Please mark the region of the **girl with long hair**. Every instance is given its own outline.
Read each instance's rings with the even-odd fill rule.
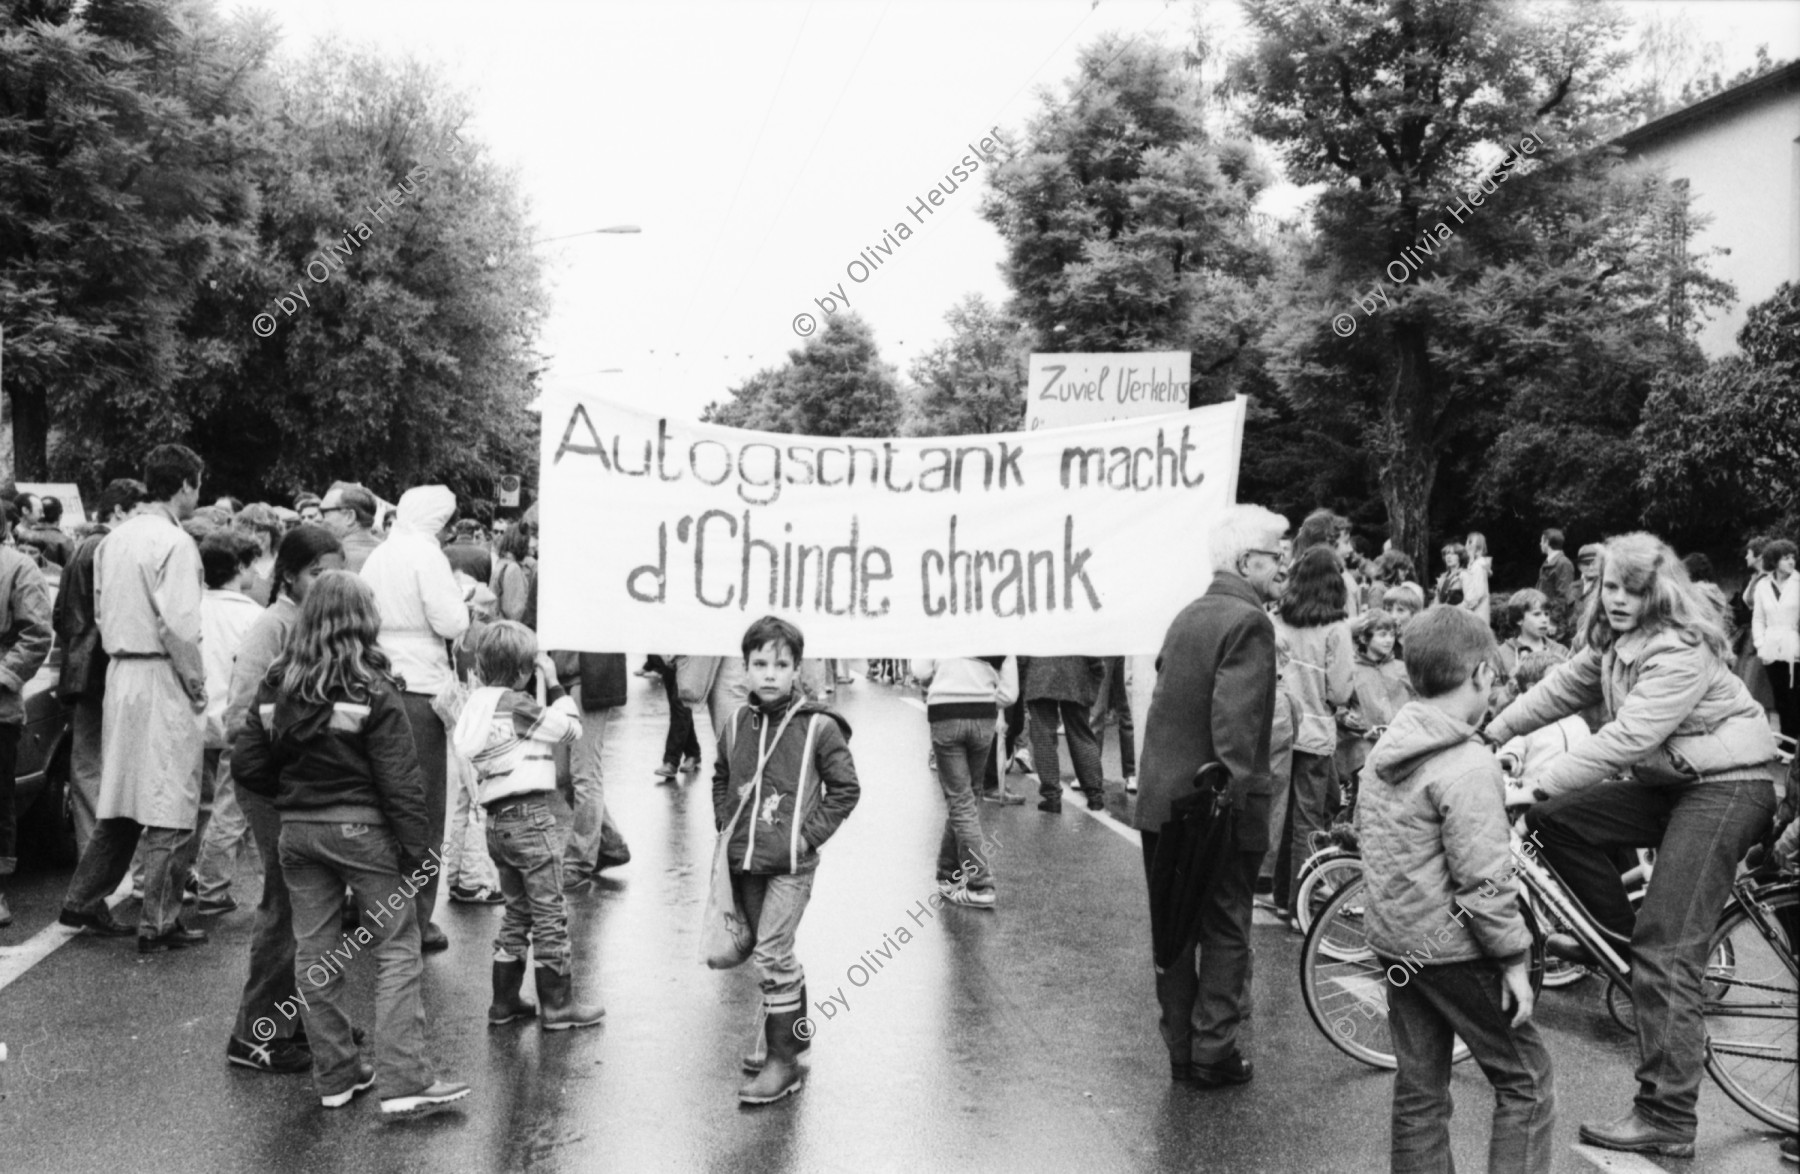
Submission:
[[[1601,925],[1629,941],[1640,1060],[1635,1106],[1615,1121],[1583,1123],[1581,1140],[1608,1148],[1691,1157],[1705,1045],[1702,986],[1710,937],[1742,856],[1768,831],[1776,806],[1773,779],[1776,746],[1762,709],[1732,669],[1724,616],[1665,543],[1646,532],[1609,539],[1602,551],[1600,583],[1583,616],[1584,646],[1490,723],[1483,736],[1496,745],[1597,704],[1606,720],[1593,737],[1524,776],[1522,799],[1538,799],[1526,820],[1550,863]],[[1640,908],[1634,914],[1612,854],[1614,848],[1657,848],[1656,867]],[[1586,950],[1571,938],[1553,933],[1547,946],[1556,955],[1582,961]]]
[[[341,1108],[378,1081],[382,1085],[381,1112],[388,1118],[422,1115],[469,1094],[469,1087],[437,1079],[425,1051],[421,940],[415,896],[438,867],[437,830],[430,825],[412,734],[390,663],[376,643],[382,622],[370,587],[346,571],[327,571],[310,584],[285,649],[268,670],[235,747],[232,767],[240,787],[270,798],[280,815],[279,859],[292,907],[295,980],[308,994],[299,1004],[311,1051],[314,1082],[324,1108]],[[361,1060],[348,1013],[344,965],[365,949],[376,956],[375,1065]],[[352,938],[339,928],[345,886],[367,913]]]
[[[1492,560],[1489,556],[1485,536],[1479,532],[1469,532],[1463,545],[1463,566],[1461,576],[1463,599],[1460,606],[1487,621],[1491,621],[1489,588]]]
[[[1325,831],[1340,802],[1334,760],[1337,747],[1337,711],[1351,700],[1354,688],[1354,656],[1347,625],[1346,592],[1341,563],[1332,546],[1309,547],[1294,564],[1275,616],[1277,660],[1281,686],[1291,698],[1297,714],[1290,789],[1276,866],[1273,897],[1279,909],[1290,910],[1298,866],[1311,854],[1312,833]]]
[[[1432,602],[1439,604],[1461,607],[1464,599],[1463,570],[1467,550],[1461,543],[1448,542],[1441,551],[1446,570],[1438,577]]]

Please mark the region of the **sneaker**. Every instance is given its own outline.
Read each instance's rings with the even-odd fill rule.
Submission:
[[[1019,746],[1008,765],[1008,771],[1016,770],[1025,774],[1035,774],[1035,768],[1029,747]]]
[[[659,778],[670,779],[674,778],[677,773],[677,768],[671,764],[664,763],[654,770],[653,774]]]
[[[699,772],[701,765],[699,758],[695,757],[688,757],[683,760],[680,766],[680,772],[689,774]]]
[[[1134,795],[1138,793],[1138,785],[1136,775],[1126,776],[1124,783],[1124,789],[1127,794]]]
[[[962,887],[961,882],[944,879],[939,879],[936,883],[938,893],[948,900],[953,893]]]
[[[371,1064],[361,1063],[358,1069],[355,1082],[348,1088],[335,1094],[321,1094],[320,1100],[323,1107],[333,1109],[344,1107],[359,1093],[367,1090],[375,1084],[375,1069]]]
[[[472,1090],[468,1085],[438,1080],[428,1087],[412,1094],[383,1098],[380,1103],[380,1109],[385,1118],[392,1120],[421,1117],[437,1111],[445,1106],[468,1096]]]
[[[481,886],[472,888],[454,884],[449,889],[450,900],[457,903],[487,905],[503,904],[505,899],[501,893],[487,886]]]
[[[995,790],[984,792],[982,796],[984,801],[1008,806],[1021,805],[1025,802],[1026,796],[1002,787]]]
[[[992,909],[996,907],[997,898],[994,889],[975,890],[964,886],[957,886],[945,895],[950,903],[965,907],[981,909]]]
[[[196,914],[202,916],[223,916],[237,911],[240,907],[239,902],[229,894],[222,897],[199,902],[196,907]]]
[[[228,1040],[227,1057],[229,1064],[268,1074],[300,1074],[311,1070],[312,1054],[309,1047],[300,1039],[273,1039],[265,1043],[247,1041],[233,1034]]]

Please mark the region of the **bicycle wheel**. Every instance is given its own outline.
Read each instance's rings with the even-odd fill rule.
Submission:
[[[1795,939],[1800,920],[1800,890],[1789,887],[1764,898],[1771,911],[1776,938],[1772,943],[1744,911],[1734,907],[1722,921],[1716,933],[1703,982],[1707,1073],[1739,1106],[1768,1125],[1793,1133],[1800,1125],[1796,1025],[1800,1017],[1800,979],[1796,978]]]
[[[1312,874],[1321,864],[1338,859],[1347,854],[1346,850],[1340,846],[1328,843],[1311,853],[1296,871],[1295,881],[1296,887]]]
[[[1301,956],[1302,998],[1315,1025],[1338,1049],[1362,1063],[1387,1071],[1397,1067],[1387,1020],[1387,987],[1383,964],[1368,945],[1363,923],[1364,878],[1359,874],[1346,880],[1319,912],[1305,938]],[[1466,1045],[1457,1040],[1452,1062],[1460,1062],[1470,1056]]]
[[[1337,855],[1319,861],[1300,885],[1294,899],[1294,912],[1300,930],[1305,933],[1331,898],[1347,883],[1363,875],[1360,855],[1340,851]],[[1329,950],[1333,943],[1327,942],[1323,948]]]

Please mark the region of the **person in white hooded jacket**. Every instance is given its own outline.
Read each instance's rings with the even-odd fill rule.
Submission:
[[[435,843],[443,839],[447,801],[447,730],[431,701],[456,681],[445,643],[463,636],[470,622],[467,604],[441,545],[440,535],[452,524],[456,511],[455,494],[443,485],[412,487],[401,496],[389,538],[370,554],[360,574],[374,592],[382,623],[378,644],[404,682],[403,705],[410,723],[426,788],[427,816]],[[449,945],[443,931],[430,920],[438,898],[439,876],[435,872],[417,897],[423,950],[441,950]]]

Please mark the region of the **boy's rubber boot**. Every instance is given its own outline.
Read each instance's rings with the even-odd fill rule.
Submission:
[[[538,965],[535,970],[538,994],[541,1006],[540,1025],[544,1030],[559,1030],[597,1025],[602,1021],[606,1011],[598,1004],[588,1005],[576,1003],[572,991],[572,975],[561,975],[546,965]]]
[[[523,958],[510,961],[493,961],[492,969],[493,1002],[489,1009],[488,1020],[490,1026],[497,1026],[522,1018],[534,1017],[537,1013],[536,1005],[522,998],[520,992],[526,969],[526,962]]]
[[[765,1064],[768,1050],[767,1045],[766,1024],[767,1012],[766,1005],[759,1000],[753,1038],[747,1051],[741,1061],[742,1070],[747,1074],[753,1075],[760,1072]]]
[[[766,1005],[759,1002],[755,1032],[749,1049],[742,1059],[743,1072],[754,1074],[760,1072],[765,1064],[767,1055],[766,1013]],[[810,1039],[795,1039],[799,1053],[805,1053],[810,1048]],[[802,1015],[807,1004],[806,990],[803,985],[800,991]]]
[[[800,1005],[784,1011],[769,1010],[766,1020],[767,1058],[762,1070],[748,1083],[737,1090],[740,1103],[755,1105],[772,1103],[800,1090],[804,1087],[805,1071],[799,1063],[799,1041],[793,1033],[794,1026],[803,1016],[804,1006]]]

